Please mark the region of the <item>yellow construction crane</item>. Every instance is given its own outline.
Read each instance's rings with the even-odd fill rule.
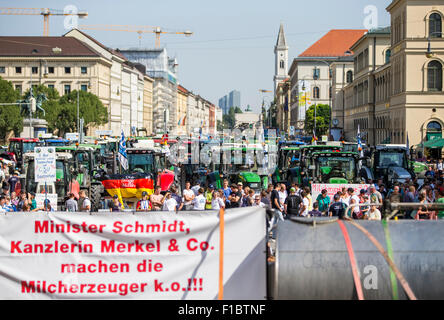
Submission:
[[[62,10],[45,8],[18,8],[0,7],[0,15],[42,15],[44,20],[43,29],[43,36],[49,36],[49,16],[77,16],[80,18],[84,18],[88,16],[88,13],[85,11],[78,11],[77,13],[71,12],[66,13]]]
[[[182,34],[189,38],[194,32],[189,31],[178,32],[172,31],[164,31],[161,27],[153,26],[143,26],[121,25],[80,25],[78,29],[85,30],[113,31],[129,32],[133,32],[138,33],[139,37],[139,42],[141,38],[143,33],[154,33],[156,36],[156,40],[155,44],[156,48],[160,48],[160,34]]]

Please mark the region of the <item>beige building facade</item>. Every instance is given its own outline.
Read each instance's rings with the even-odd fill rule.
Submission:
[[[444,125],[444,99],[442,74],[444,66],[444,37],[442,33],[442,23],[444,19],[444,2],[436,0],[395,0],[386,8],[391,16],[391,31],[384,33],[379,30],[370,31],[353,46],[355,52],[354,77],[353,83],[345,87],[345,133],[347,141],[355,138],[358,125],[365,136],[368,144],[406,144],[408,140],[410,146],[418,145],[434,139],[442,138]],[[441,156],[437,150],[425,150],[427,155]],[[362,52],[364,61],[359,60]]]

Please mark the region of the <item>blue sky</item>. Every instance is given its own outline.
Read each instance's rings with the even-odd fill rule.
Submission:
[[[0,7],[46,8],[61,9],[68,5],[74,5],[80,10],[88,11],[88,18],[79,20],[79,24],[110,24],[159,26],[172,31],[182,31],[189,30],[195,33],[189,39],[181,35],[165,35],[161,37],[161,45],[166,47],[170,56],[176,56],[179,64],[179,80],[182,85],[216,104],[219,98],[234,89],[241,91],[241,102],[244,109],[248,103],[255,110],[259,110],[263,99],[259,89],[273,89],[274,62],[274,48],[280,23],[284,24],[289,50],[290,61],[331,29],[364,28],[364,8],[371,4],[378,9],[378,26],[386,26],[390,24],[390,18],[385,9],[391,0],[313,0],[309,1],[291,0],[271,1],[255,0],[226,0],[222,1],[202,0],[164,0],[160,1],[142,0],[72,0],[68,1],[52,0],[20,0],[10,1],[0,0]],[[1,15],[0,20],[0,35],[43,35],[43,18],[39,16],[11,16]],[[134,33],[103,31],[88,31],[88,33],[107,46],[115,48],[139,47],[138,35]],[[64,24],[64,17],[54,17],[50,18],[50,35],[56,36],[65,33]],[[142,47],[154,47],[154,34],[145,34],[141,41]]]

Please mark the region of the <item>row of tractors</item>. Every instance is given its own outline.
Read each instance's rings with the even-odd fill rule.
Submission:
[[[404,145],[380,145],[369,147],[363,147],[364,150],[358,150],[358,143],[330,143],[314,145],[303,145],[298,142],[283,142],[279,149],[279,166],[275,174],[277,181],[284,181],[290,183],[302,183],[305,178],[315,183],[338,184],[348,184],[381,180],[390,187],[396,182],[404,182],[421,176],[427,169],[425,164],[414,161],[410,156],[410,150]]]
[[[279,141],[275,144],[259,143],[255,144],[229,143],[219,141],[161,140],[144,137],[140,137],[127,140],[127,151],[128,168],[123,169],[118,160],[119,138],[96,139],[90,143],[80,144],[60,139],[48,140],[12,138],[8,150],[0,153],[0,157],[15,162],[16,167],[21,169],[21,178],[22,184],[28,192],[46,192],[58,194],[58,206],[62,211],[67,194],[77,189],[87,191],[94,211],[107,208],[107,200],[116,194],[126,208],[132,208],[145,190],[149,194],[154,193],[154,186],[160,186],[162,191],[167,191],[174,183],[181,192],[187,181],[205,186],[212,184],[217,188],[221,188],[223,179],[227,179],[231,184],[241,182],[257,192],[267,188],[268,184],[278,182],[303,184],[308,181],[315,183],[343,184],[382,179],[388,187],[397,181],[402,182],[424,171],[424,166],[409,159],[407,147],[398,145],[380,145],[360,151],[356,143],[331,143],[308,145],[298,141]],[[44,185],[34,182],[34,147],[43,145],[56,147],[56,168],[57,178],[53,185]]]

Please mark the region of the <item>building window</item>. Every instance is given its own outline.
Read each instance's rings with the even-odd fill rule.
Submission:
[[[71,72],[71,67],[67,67],[63,68],[65,69],[65,74],[70,74]]]
[[[314,80],[318,80],[320,77],[320,69],[316,68],[314,68],[313,71],[313,78]]]
[[[17,74],[21,74],[22,72],[22,68],[20,67],[15,67],[15,71]]]
[[[434,13],[430,15],[429,20],[429,37],[434,38],[441,38],[442,26],[442,21],[441,17],[438,13]]]
[[[320,95],[320,91],[319,87],[314,87],[313,90],[313,98],[315,99],[319,99]]]
[[[285,65],[284,60],[281,60],[280,63],[280,68],[283,69],[284,69]]]
[[[54,67],[48,67],[48,73],[50,74],[54,74]]]
[[[87,74],[87,67],[81,67],[81,74]]]
[[[48,88],[53,89],[55,88],[54,85],[55,84],[50,84],[49,83]]]
[[[81,91],[87,92],[87,85],[83,84],[81,86]]]
[[[71,85],[64,85],[64,94],[69,94],[71,91]]]
[[[22,93],[22,85],[15,85],[15,90],[19,92],[21,95]]]
[[[32,67],[32,74],[37,74],[38,72],[38,67]]]
[[[347,83],[352,83],[353,81],[353,73],[350,69],[350,71],[348,71],[346,75],[346,79]]]
[[[427,126],[427,132],[435,132],[439,133],[442,132],[442,128],[440,124],[436,121],[431,121]]]
[[[385,63],[389,63],[390,61],[391,54],[391,50],[389,49],[387,49],[385,53]]]
[[[431,91],[442,91],[442,66],[440,62],[436,60],[429,62],[427,69],[428,69],[428,77],[427,75],[428,83],[428,90]]]
[[[5,67],[4,66],[0,66],[0,73],[5,73]]]

